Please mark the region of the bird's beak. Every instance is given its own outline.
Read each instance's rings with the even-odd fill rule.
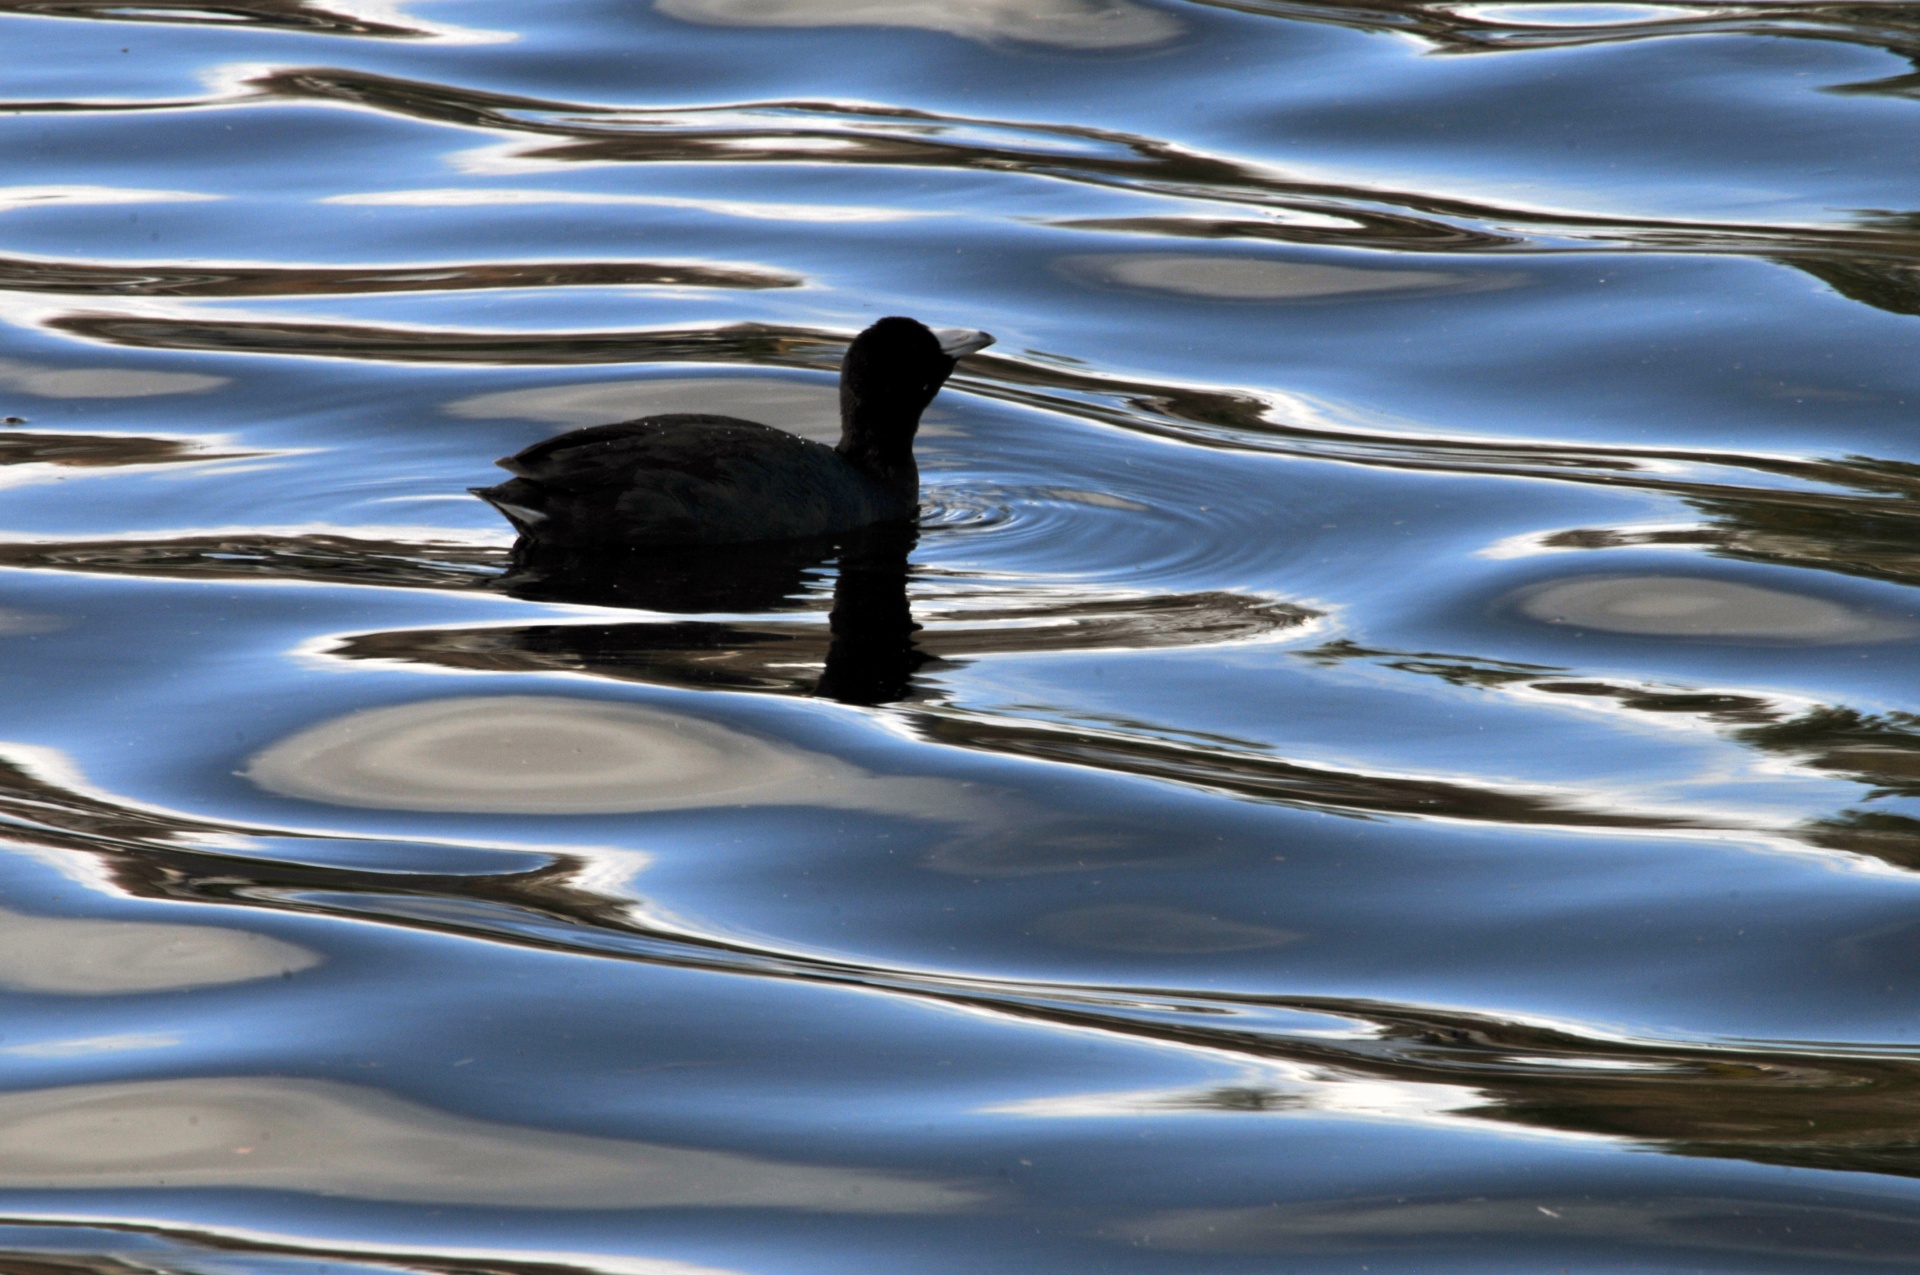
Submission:
[[[995,337],[983,331],[960,328],[931,329],[941,349],[949,358],[957,359],[985,348],[995,342]]]

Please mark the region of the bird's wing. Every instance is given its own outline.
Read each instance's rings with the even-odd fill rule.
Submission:
[[[804,439],[761,424],[719,415],[676,414],[649,417],[576,430],[534,445],[496,463],[509,472],[558,490],[579,491],[628,483],[635,473],[648,470],[682,474],[693,480],[711,479],[731,462],[773,457],[809,447]]]

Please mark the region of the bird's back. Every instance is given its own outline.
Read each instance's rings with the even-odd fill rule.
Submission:
[[[878,521],[912,516],[915,501],[860,473],[831,448],[764,425],[725,416],[674,413],[578,430],[537,444],[498,463],[516,477],[494,487],[476,490],[523,531],[555,544],[716,544],[833,535]]]

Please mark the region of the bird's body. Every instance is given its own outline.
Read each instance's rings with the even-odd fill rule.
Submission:
[[[713,545],[839,535],[872,524],[913,518],[918,508],[918,475],[911,446],[921,413],[951,373],[956,358],[992,341],[987,334],[954,330],[936,334],[911,319],[891,318],[878,321],[851,344],[842,372],[843,437],[833,448],[763,424],[720,415],[680,414],[654,416],[582,429],[539,443],[499,462],[515,477],[494,487],[473,490],[503,513],[522,535],[556,545]]]
[[[621,543],[639,545],[721,544],[835,535],[877,522],[912,517],[917,503],[915,488],[887,485],[851,466],[833,448],[762,424],[725,416],[676,413],[587,428],[544,442],[501,462],[516,477],[481,493],[522,532],[556,544]]]

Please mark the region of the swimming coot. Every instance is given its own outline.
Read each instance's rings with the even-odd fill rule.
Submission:
[[[919,478],[912,447],[920,417],[961,358],[993,342],[987,333],[963,329],[932,330],[911,318],[883,317],[854,339],[842,362],[840,389],[842,437],[832,448],[766,425],[721,415],[684,414],[659,415],[572,431],[497,462],[516,477],[492,487],[471,489],[507,517],[522,535],[553,545],[674,545],[738,543],[840,534],[875,523],[912,518],[917,511]]]

